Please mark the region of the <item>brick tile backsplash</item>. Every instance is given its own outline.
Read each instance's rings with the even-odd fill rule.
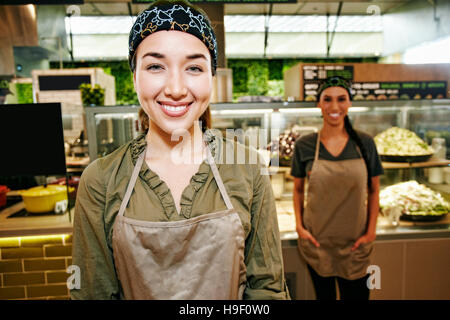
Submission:
[[[27,238],[25,237],[21,239],[21,247],[42,247],[43,245],[54,244],[61,244],[64,242],[63,241],[62,237],[53,237],[45,238],[35,237]]]
[[[25,259],[24,262],[24,270],[27,271],[37,271],[56,270],[60,270],[65,269],[66,264],[64,258],[45,258],[47,259],[41,258],[43,259]]]
[[[46,277],[47,283],[65,283],[67,282],[67,278],[71,275],[65,271],[48,271],[44,274],[46,274]]]
[[[36,247],[24,248],[20,247],[22,248],[2,248],[1,251],[1,258],[4,259],[25,258],[30,258],[43,257],[43,248],[41,247]]]
[[[14,247],[18,247],[20,246],[19,239],[17,238],[0,238],[0,248]]]
[[[15,286],[20,285],[41,284],[45,284],[45,276],[44,272],[27,272],[23,273],[5,273],[3,276],[3,286]]]
[[[47,257],[54,257],[71,256],[72,254],[72,246],[70,245],[65,246],[61,245],[44,245],[44,256]]]
[[[16,287],[4,287],[0,288],[0,300],[13,299],[21,299],[25,298],[25,287],[23,286],[18,286]]]
[[[70,274],[66,273],[66,267],[72,264],[72,235],[58,235],[56,236],[19,237],[9,238],[0,238],[0,300],[8,299],[57,300],[66,300],[70,298],[66,282]]]
[[[22,270],[22,261],[18,259],[15,259],[11,260],[0,260],[0,273],[15,272],[21,272]]]
[[[60,284],[38,285],[33,285],[27,286],[26,291],[27,289],[27,297],[31,298],[38,297],[59,296],[67,296],[68,294],[68,289],[65,283],[64,284]]]

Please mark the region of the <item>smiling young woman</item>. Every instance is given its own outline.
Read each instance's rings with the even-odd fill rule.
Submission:
[[[296,141],[291,173],[294,178],[294,188],[293,195],[300,252],[305,259],[319,300],[336,299],[335,279],[337,279],[341,299],[369,299],[369,290],[366,283],[373,242],[375,238],[376,222],[379,209],[379,177],[383,171],[373,139],[363,132],[354,130],[348,117],[348,111],[351,106],[350,82],[338,77],[334,77],[325,80],[319,88],[319,100],[317,106],[322,110],[323,124],[319,132],[304,136]],[[305,199],[305,183],[308,179],[307,199]]]
[[[217,67],[217,50],[214,32],[206,15],[198,8],[184,1],[157,1],[139,15],[130,32],[129,59],[136,91],[142,108],[140,114],[146,124],[144,133],[107,156],[93,162],[85,170],[80,180],[75,210],[73,248],[73,264],[80,267],[81,277],[80,289],[71,289],[71,298],[79,299],[289,299],[284,273],[275,203],[269,177],[261,174],[264,163],[216,164],[214,160],[238,147],[237,155],[245,152],[247,160],[257,158],[249,148],[224,139],[207,129],[209,122],[198,123],[208,118],[213,76]],[[180,155],[184,161],[179,162],[174,155]]]

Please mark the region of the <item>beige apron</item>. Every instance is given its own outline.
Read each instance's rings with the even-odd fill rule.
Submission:
[[[207,149],[208,161],[219,189],[228,210],[205,214],[189,219],[172,222],[150,222],[126,218],[124,214],[145,156],[145,151],[140,155],[135,167],[113,228],[113,237],[112,241],[116,271],[122,288],[124,299],[184,299],[188,300],[209,299],[221,300],[230,299],[242,299],[246,281],[246,268],[244,260],[245,235],[239,215],[234,210],[208,146]]]
[[[337,276],[351,280],[357,279],[366,275],[366,270],[370,263],[370,256],[372,249],[372,243],[362,244],[352,253],[351,249],[356,240],[366,232],[367,222],[367,170],[363,158],[337,161],[320,160],[318,156],[320,144],[320,133],[319,131],[316,145],[315,156],[308,183],[307,198],[303,218],[304,227],[315,237],[321,247],[316,247],[309,239],[299,239],[299,249],[308,264],[322,277]]]

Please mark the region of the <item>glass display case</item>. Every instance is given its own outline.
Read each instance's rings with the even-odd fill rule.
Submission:
[[[86,125],[88,141],[89,157],[91,162],[112,152],[122,145],[138,136],[140,126],[138,116],[139,106],[119,106],[115,107],[108,106],[104,107],[85,107]]]
[[[235,130],[241,129],[245,137],[257,136],[259,139],[249,139],[257,144],[256,149],[266,149],[270,141],[278,138],[279,134],[294,127],[303,134],[319,130],[322,124],[321,112],[314,102],[250,102],[246,103],[220,103],[211,105],[212,123],[213,127],[220,130],[225,138],[227,129]],[[355,128],[364,131],[373,136],[393,126],[409,129],[417,134],[430,145],[433,138],[439,137],[445,140],[446,148],[446,160],[450,156],[450,99],[441,100],[408,100],[386,101],[354,101],[349,111],[349,116]],[[126,106],[122,107],[85,107],[90,161],[107,154],[138,135],[140,127],[138,117],[139,106]],[[442,183],[434,184],[429,182],[430,167],[437,166],[444,167],[448,165],[444,162],[430,162],[423,164],[384,164],[385,173],[381,178],[381,187],[407,180],[414,179],[438,189],[448,191],[448,186],[445,181],[446,171],[442,168]],[[291,181],[286,180],[281,194],[285,197],[291,198],[292,186]],[[285,166],[284,170],[287,174],[289,169]]]

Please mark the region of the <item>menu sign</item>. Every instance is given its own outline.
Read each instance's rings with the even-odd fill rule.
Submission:
[[[304,65],[303,68],[304,91],[305,101],[316,101],[317,92],[320,82],[325,79],[329,77],[335,76],[339,76],[348,80],[352,80],[354,72],[354,67],[345,65]]]
[[[353,100],[403,100],[436,99],[442,99],[446,97],[447,85],[447,81],[409,81],[407,82],[357,82],[352,84],[352,88]]]

